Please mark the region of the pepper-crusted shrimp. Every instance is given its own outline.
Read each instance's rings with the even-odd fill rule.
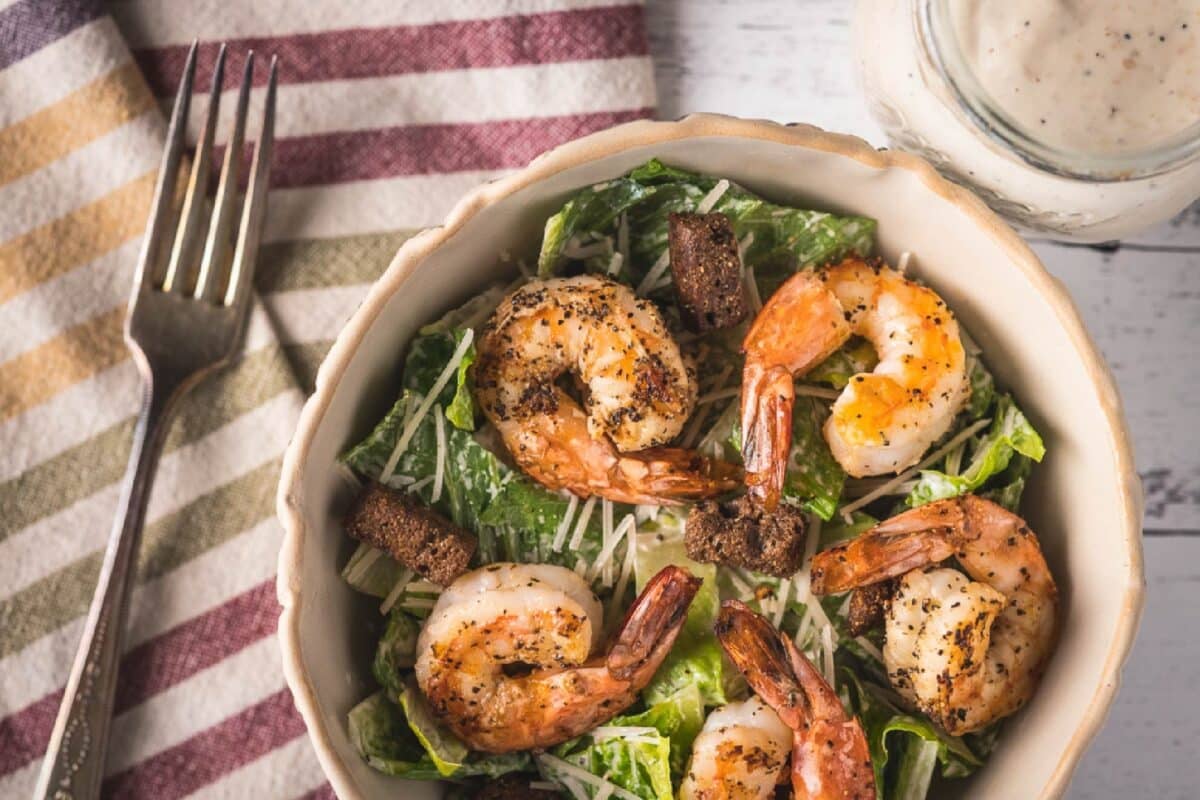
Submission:
[[[695,405],[697,384],[653,303],[637,298],[629,288],[606,278],[583,276],[529,282],[506,297],[482,332],[474,372],[477,399],[519,466],[544,486],[631,503],[667,503],[710,496],[734,488],[737,468],[684,449],[661,447],[678,434]],[[583,408],[556,381],[571,372],[585,387]]]
[[[729,600],[722,603],[715,629],[720,644],[757,694],[792,732],[792,782],[795,800],[872,800],[876,797],[874,772],[865,735],[859,720],[847,713],[835,691],[788,637],[779,633],[769,621],[739,601]]]
[[[850,257],[839,264],[816,271],[801,271],[788,280],[769,300],[748,333],[743,346],[746,353],[742,401],[746,481],[752,495],[771,508],[779,501],[790,443],[794,377],[810,370],[854,334],[864,337],[876,350],[880,360],[872,372],[854,375],[834,404],[823,433],[834,457],[848,474],[859,477],[897,472],[913,465],[950,426],[969,396],[965,357],[957,323],[943,300],[929,288],[918,285],[880,263]]]
[[[993,502],[971,495],[931,503],[893,517],[853,540],[817,554],[812,563],[812,588],[817,594],[835,593],[903,575],[887,614],[884,660],[894,687],[949,732],[958,735],[976,730],[1019,709],[1032,695],[1054,644],[1057,621],[1057,589],[1035,535],[1021,518]],[[953,569],[923,569],[954,557],[972,580]]]
[[[711,712],[694,742],[688,766],[679,791],[679,800],[771,800],[786,768],[793,737],[792,732],[769,706],[755,695],[746,700],[727,704]]]
[[[434,714],[475,751],[498,753],[551,747],[592,730],[627,708],[652,677],[673,644],[701,581],[679,567],[666,567],[652,578],[630,608],[605,651],[589,658],[598,642],[603,622],[600,607],[584,580],[570,569],[548,565],[493,564],[462,576],[440,596],[417,641],[416,679]],[[506,666],[530,671],[509,675]]]

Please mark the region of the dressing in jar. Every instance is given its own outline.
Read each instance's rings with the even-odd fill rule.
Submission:
[[[969,185],[1000,213],[1029,230],[1079,242],[1117,239],[1172,217],[1200,195],[1200,0],[858,0],[854,25],[857,62],[872,111],[894,146],[923,155],[954,180]]]

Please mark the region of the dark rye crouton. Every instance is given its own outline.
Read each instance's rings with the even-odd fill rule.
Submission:
[[[684,323],[692,330],[701,332],[732,327],[744,320],[750,313],[742,281],[742,272],[737,240],[728,218],[723,214],[687,214],[671,213],[669,217],[669,239],[670,263],[679,306]]]
[[[449,521],[407,492],[397,491],[372,481],[361,493],[345,518],[345,528],[351,536],[383,550],[430,581],[445,586],[467,571],[469,563],[477,547],[477,541],[472,534]]]
[[[847,627],[851,636],[860,636],[882,624],[896,588],[896,580],[887,580],[874,584],[870,584],[858,588],[852,593],[847,618]]]
[[[689,513],[686,524],[685,545],[688,556],[695,561],[742,567],[782,578],[793,575],[802,566],[806,527],[805,515],[798,509],[783,503],[772,512],[767,512],[746,496],[729,501],[705,501],[694,506]]]
[[[556,800],[564,796],[560,792],[541,788],[536,788],[531,785],[535,776],[524,774],[509,773],[498,778],[483,779],[469,795],[473,800]]]

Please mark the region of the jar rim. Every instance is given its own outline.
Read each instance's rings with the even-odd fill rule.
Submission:
[[[954,100],[970,120],[990,138],[1036,168],[1067,178],[1101,182],[1148,178],[1168,172],[1200,155],[1200,121],[1153,146],[1121,153],[1104,155],[1067,150],[1041,141],[997,104],[975,76],[960,48],[950,17],[949,0],[915,0],[914,26],[917,38],[940,77],[950,89]]]

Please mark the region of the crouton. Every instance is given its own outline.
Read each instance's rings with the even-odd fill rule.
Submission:
[[[685,545],[688,557],[696,561],[741,567],[781,578],[793,575],[802,566],[806,527],[805,515],[798,509],[782,503],[774,512],[767,512],[746,496],[729,501],[705,501],[694,506],[689,513],[686,524]]]
[[[853,636],[860,636],[882,624],[895,592],[896,580],[887,580],[879,583],[866,585],[858,588],[852,594],[848,611],[847,622],[848,632]]]
[[[478,542],[471,533],[450,522],[409,493],[391,489],[381,484],[372,482],[361,493],[345,518],[345,528],[350,535],[384,551],[431,582],[445,586],[467,571]]]
[[[670,262],[678,303],[684,323],[692,330],[702,332],[733,327],[748,317],[749,310],[742,281],[742,270],[736,237],[728,218],[723,214],[685,214],[671,213],[669,217],[669,240]]]

